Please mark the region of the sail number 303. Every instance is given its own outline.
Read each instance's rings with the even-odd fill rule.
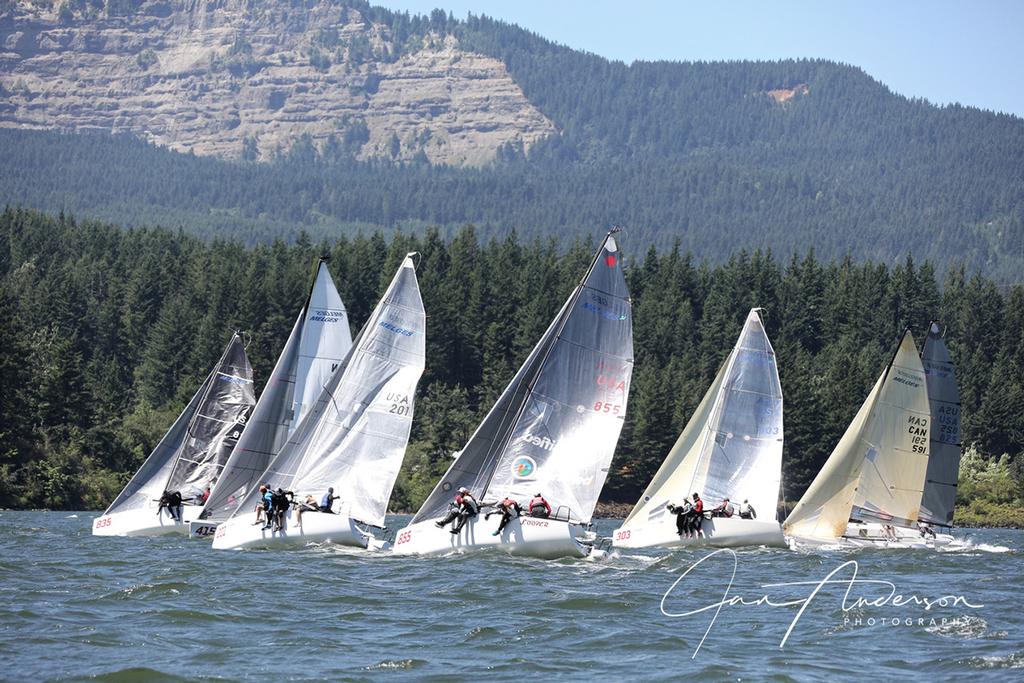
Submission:
[[[594,404],[594,410],[598,412],[608,413],[616,415],[620,414],[622,405],[599,401]]]

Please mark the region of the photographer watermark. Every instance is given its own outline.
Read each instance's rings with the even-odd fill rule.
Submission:
[[[732,549],[724,548],[713,551],[690,566],[672,584],[662,598],[660,608],[663,615],[674,618],[685,618],[708,612],[712,614],[706,629],[692,656],[696,657],[725,607],[753,606],[798,608],[778,646],[783,648],[808,608],[826,587],[839,586],[844,588],[839,606],[844,613],[844,627],[891,626],[949,627],[959,621],[957,617],[938,615],[939,610],[956,608],[979,609],[985,605],[972,603],[961,595],[924,596],[912,593],[900,593],[894,583],[884,580],[858,578],[859,565],[855,559],[841,564],[819,580],[772,583],[761,584],[758,588],[766,591],[758,596],[733,595],[733,585],[738,567],[738,556]],[[703,606],[680,612],[670,612],[666,605],[675,592],[682,593],[681,585],[698,575],[697,569],[713,558],[727,562],[731,559],[731,576],[721,598]],[[852,611],[866,608],[886,608],[890,610],[915,609],[929,613],[927,617],[903,615],[882,617],[851,615]],[[808,588],[806,594],[801,590],[799,597],[786,598],[782,594]],[[693,586],[686,586],[686,594],[691,597],[695,591]],[[681,595],[676,595],[674,600],[683,601]]]

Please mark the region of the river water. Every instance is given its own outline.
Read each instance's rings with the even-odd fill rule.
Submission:
[[[0,557],[0,680],[142,680],[478,680],[764,680],[787,681],[876,680],[942,681],[964,674],[968,679],[1024,680],[1024,584],[1021,561],[1024,531],[958,530],[972,545],[957,552],[875,550],[803,553],[753,548],[732,553],[622,551],[584,560],[539,561],[490,552],[439,558],[409,558],[320,546],[296,551],[213,551],[206,540],[93,538],[92,513],[2,512],[0,518],[6,537]],[[671,616],[719,603],[727,595],[754,603],[763,596],[784,606],[733,604],[687,616]],[[834,571],[833,581],[808,600],[815,585],[764,586],[792,582],[820,582]],[[596,531],[609,536],[618,522],[599,519]],[[393,517],[388,522],[397,526],[408,517]],[[893,590],[903,598],[884,600]]]

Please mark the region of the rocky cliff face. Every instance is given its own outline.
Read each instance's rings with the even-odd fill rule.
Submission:
[[[358,10],[329,0],[300,3],[281,0],[65,0],[55,2],[0,0],[0,126],[134,134],[177,150],[226,157],[265,158],[307,136],[318,146],[338,146],[359,158],[427,159],[434,164],[477,165],[491,161],[503,144],[525,149],[556,130],[551,122],[529,103],[500,61],[461,50],[453,37],[427,36],[397,47],[387,27],[367,21]]]

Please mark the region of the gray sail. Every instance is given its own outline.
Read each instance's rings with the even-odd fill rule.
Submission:
[[[931,449],[919,519],[937,525],[951,526],[953,522],[961,449],[960,418],[960,399],[955,374],[955,369],[937,324],[933,322],[930,326],[922,354],[922,362],[925,370],[932,420]]]
[[[589,521],[608,470],[623,422],[633,362],[631,307],[615,238],[608,234],[587,273],[459,455],[422,506],[412,523],[442,515],[459,486],[467,487],[482,501],[509,496],[522,501],[541,491],[555,511],[575,521]]]
[[[343,307],[325,263],[321,261],[306,301],[295,322],[291,332],[248,422],[199,518],[214,521],[222,521],[230,517],[243,498],[257,488],[259,477],[286,441],[310,406],[296,389],[297,384],[303,385],[302,394],[311,384],[324,382],[351,346],[351,337]],[[301,383],[296,380],[300,370],[305,372]],[[330,340],[329,345],[319,342],[324,337]]]
[[[105,514],[148,507],[166,490],[178,490],[182,484],[191,481],[197,490],[182,490],[184,497],[201,493],[217,474],[217,463],[225,459],[255,402],[252,384],[252,372],[240,338],[235,333],[214,369],[129,483],[108,508]],[[204,464],[193,469],[188,463]]]
[[[167,490],[180,492],[184,498],[198,500],[207,487],[215,485],[241,434],[256,402],[252,376],[252,369],[240,337],[236,334],[226,350],[188,429],[187,437],[179,450],[166,486]]]
[[[372,525],[382,526],[390,495],[406,449],[411,428],[415,389],[425,365],[425,316],[412,259],[406,258],[349,352],[326,383],[315,404],[260,478],[272,486],[294,491],[297,497],[312,495],[318,499],[332,486],[340,501],[335,511]],[[260,493],[254,489],[239,508],[243,514],[256,504]]]

